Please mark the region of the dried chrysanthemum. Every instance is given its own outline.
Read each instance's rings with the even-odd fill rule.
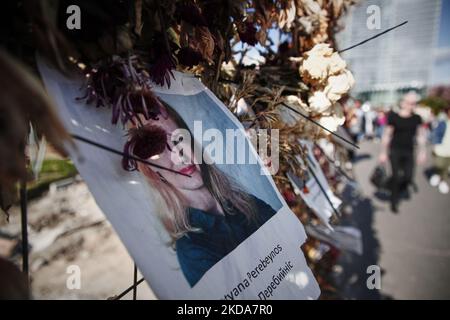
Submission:
[[[165,109],[164,107],[157,97],[148,89],[141,88],[122,93],[112,108],[112,123],[114,124],[118,122],[120,117],[122,124],[126,124],[130,120],[133,124],[135,117],[139,119],[138,114],[143,115],[146,120],[153,119],[158,119],[158,115],[166,116]]]
[[[129,157],[132,156],[145,160],[162,153],[165,149],[167,145],[167,133],[161,128],[157,126],[143,126],[145,127],[133,128],[128,131],[129,137],[124,147],[124,156],[122,160],[122,167],[129,172],[137,169],[137,161]]]
[[[138,59],[134,56],[126,59],[116,56],[110,61],[104,62],[89,71],[87,75],[88,80],[86,90],[86,95],[80,99],[86,99],[86,103],[95,103],[97,107],[103,106],[112,108],[112,123],[116,125],[120,118],[122,124],[137,117],[138,114],[142,114],[145,119],[155,119],[160,114],[164,114],[165,109],[157,97],[153,94],[149,85],[149,74],[143,70]]]
[[[176,67],[176,62],[171,53],[167,53],[161,55],[154,64],[150,67],[150,77],[153,82],[161,86],[165,84],[169,87],[171,82],[170,77],[174,78],[173,71]]]

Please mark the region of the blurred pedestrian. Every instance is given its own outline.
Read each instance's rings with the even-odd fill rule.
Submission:
[[[372,106],[370,102],[369,103],[368,101],[363,104],[361,108],[363,112],[363,121],[362,133],[364,138],[369,139],[369,140],[373,138],[375,134],[375,128],[374,128],[376,117],[376,113],[372,110]]]
[[[360,134],[361,126],[360,121],[361,117],[358,116],[360,104],[358,100],[354,102],[354,106],[350,106],[346,104],[344,109],[345,119],[344,128],[345,130],[351,138],[354,143],[358,143],[358,135]],[[348,148],[348,158],[350,162],[353,162],[355,155],[353,148]]]
[[[378,111],[377,115],[376,124],[376,137],[380,140],[382,139],[384,131],[384,129],[387,124],[387,116],[383,109],[381,107]]]
[[[426,140],[426,132],[424,127],[422,127],[422,120],[420,116],[414,113],[419,97],[416,93],[411,91],[403,96],[400,105],[400,110],[398,113],[394,112],[390,112],[388,116],[387,126],[382,139],[382,151],[379,158],[380,163],[385,163],[389,158],[391,165],[392,172],[391,183],[391,211],[398,212],[399,197],[402,192],[408,192],[408,187],[411,185],[415,186],[413,177],[414,171],[414,147],[416,135],[418,135],[417,140],[419,147],[417,157],[417,161],[420,165],[425,162],[426,158],[425,144]]]
[[[430,179],[430,184],[434,187],[438,187],[439,192],[446,195],[449,191],[449,186],[447,181],[449,176],[448,172],[450,167],[450,106],[444,110],[445,118],[439,121],[437,126],[432,132],[432,137],[434,161],[437,173],[433,175]]]

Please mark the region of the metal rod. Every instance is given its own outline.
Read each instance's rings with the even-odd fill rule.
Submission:
[[[296,113],[320,127],[334,136],[344,141],[354,147],[358,149],[359,149],[359,146],[345,138],[328,129],[316,121],[310,118],[310,117],[303,114],[297,110],[284,103],[281,103],[283,106]]]
[[[125,296],[127,294],[145,280],[142,278],[139,280],[134,284],[118,295],[113,298],[114,300],[118,300]]]
[[[125,154],[125,153],[112,148],[102,144],[96,142],[81,136],[75,134],[71,134],[71,136],[75,139],[92,145],[112,153],[120,155],[151,166],[164,170],[174,173],[182,175],[187,177],[191,177],[191,175],[185,174],[175,170],[158,165],[152,163],[146,160],[130,155]]]
[[[354,181],[354,179],[350,178],[344,171],[341,167],[335,164],[335,160],[331,159],[320,146],[316,143],[313,144],[321,151],[321,152],[328,161],[329,162],[335,167],[340,174],[344,176],[347,180],[352,181]]]
[[[408,23],[407,19],[406,21],[403,22],[382,32],[375,35],[356,44],[342,50],[337,51],[340,53],[341,53],[349,50],[359,46],[372,40],[395,29],[404,25]]]
[[[27,219],[27,195],[26,180],[25,178],[20,181],[20,196],[21,218],[21,223],[22,245],[22,270],[25,275],[27,279],[27,284],[29,284],[29,261],[28,238],[28,232],[27,228],[28,224]]]
[[[138,270],[136,265],[134,262],[134,267],[133,284],[133,300],[136,300],[137,298],[137,278]]]

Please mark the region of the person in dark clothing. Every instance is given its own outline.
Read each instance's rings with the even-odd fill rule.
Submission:
[[[418,95],[413,92],[405,94],[402,99],[399,113],[391,112],[388,116],[388,123],[382,141],[382,152],[379,159],[381,163],[386,163],[389,157],[392,171],[391,186],[391,209],[394,213],[398,211],[398,205],[400,194],[408,189],[409,185],[413,184],[414,166],[414,148],[416,140],[416,135],[418,135],[419,153],[418,151],[417,163],[424,163],[426,158],[425,147],[424,149],[426,139],[421,117],[413,113],[418,101]]]

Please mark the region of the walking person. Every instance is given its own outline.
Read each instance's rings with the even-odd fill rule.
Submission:
[[[387,123],[387,118],[386,114],[382,108],[381,107],[378,111],[377,115],[376,124],[376,136],[379,141],[382,139],[384,131],[384,129]]]
[[[450,105],[444,110],[445,118],[439,121],[437,126],[432,132],[433,153],[434,157],[435,166],[438,172],[432,176],[430,180],[430,184],[434,187],[438,187],[439,192],[443,194],[449,194],[449,186],[447,181],[449,176],[448,172],[450,167]]]
[[[419,148],[417,155],[417,161],[420,165],[426,161],[426,152],[425,148],[426,136],[425,128],[422,125],[422,120],[420,116],[414,113],[419,97],[415,92],[409,92],[403,96],[400,105],[400,111],[397,113],[393,111],[389,113],[387,125],[382,140],[382,151],[378,160],[382,163],[386,163],[389,158],[392,170],[391,187],[391,210],[396,213],[398,210],[399,197],[402,192],[407,191],[409,186],[414,183],[413,174],[414,176],[414,149],[416,137]]]

